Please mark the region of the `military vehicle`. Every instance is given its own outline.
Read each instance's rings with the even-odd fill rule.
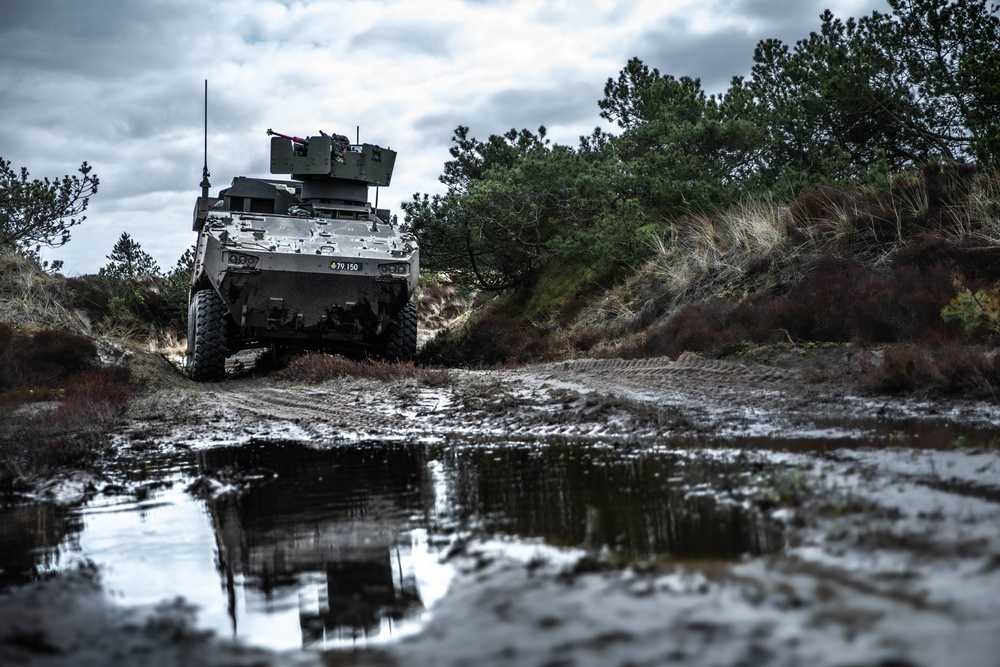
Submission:
[[[416,305],[410,300],[417,284],[420,252],[414,235],[387,210],[377,208],[378,188],[390,183],[397,152],[367,143],[351,143],[346,136],[325,134],[301,138],[270,131],[270,174],[290,174],[293,180],[238,177],[215,198],[208,196],[207,160],[201,192],[194,210],[193,230],[199,233],[190,287],[187,367],[191,378],[201,382],[224,377],[226,357],[240,350],[262,347],[318,349],[395,361],[411,359],[416,350]],[[376,207],[369,203],[369,187],[376,187]]]

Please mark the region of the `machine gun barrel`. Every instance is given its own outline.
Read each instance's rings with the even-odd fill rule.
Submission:
[[[304,146],[309,146],[309,141],[305,139],[294,136],[291,136],[276,132],[269,128],[266,133],[270,136],[275,136],[286,139],[290,140],[295,143]]]

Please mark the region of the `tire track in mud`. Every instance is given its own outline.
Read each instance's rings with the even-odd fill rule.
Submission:
[[[641,432],[701,430],[722,422],[737,424],[748,421],[748,412],[770,411],[784,402],[782,389],[797,377],[797,373],[765,366],[710,359],[687,353],[674,360],[665,357],[635,360],[611,359],[580,359],[512,369],[481,371],[453,371],[449,386],[436,389],[421,388],[388,382],[352,380],[315,386],[260,385],[255,381],[240,381],[213,386],[211,395],[233,420],[267,431],[281,424],[292,425],[309,438],[403,436],[495,431],[524,434],[528,433],[613,431],[635,435]],[[594,395],[592,399],[575,400],[564,389]],[[753,391],[758,396],[747,401]]]
[[[528,369],[540,381],[567,382],[570,388],[600,396],[619,397],[665,410],[672,410],[677,415],[670,430],[696,432],[717,432],[721,429],[734,434],[789,428],[789,418],[799,422],[803,418],[801,401],[795,388],[802,385],[801,373],[797,370],[777,368],[760,364],[706,358],[692,353],[684,353],[675,360],[664,357],[631,360],[621,359],[581,359],[541,365]]]
[[[750,381],[770,382],[796,379],[798,374],[785,370],[760,366],[749,366],[742,364],[714,359],[708,359],[686,351],[676,361],[665,357],[632,360],[622,359],[583,359],[566,361],[539,367],[555,370],[564,370],[583,375],[605,375],[612,374],[627,378],[671,377],[683,373],[704,373],[744,378]]]
[[[327,436],[334,431],[355,434],[378,434],[388,432],[397,432],[411,426],[403,416],[391,413],[378,399],[363,402],[362,392],[338,391],[303,388],[256,387],[246,386],[239,389],[228,389],[218,392],[217,397],[238,413],[250,413],[265,420],[291,422],[309,432],[319,432]]]

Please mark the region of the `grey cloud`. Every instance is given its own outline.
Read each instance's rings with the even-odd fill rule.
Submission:
[[[788,28],[792,27],[794,31],[801,31],[803,27],[818,23],[818,17],[825,7],[813,2],[803,2],[799,0],[732,0],[724,4],[724,12],[744,16],[751,20],[764,20],[777,34],[771,36],[784,40],[789,39]],[[796,39],[807,36],[803,34],[792,38]]]
[[[647,31],[636,42],[635,54],[651,67],[656,67],[664,74],[701,78],[703,88],[709,93],[725,91],[729,87],[732,77],[748,75],[753,64],[754,49],[761,40],[775,38],[791,45],[820,29],[820,15],[828,5],[824,1],[780,0],[725,0],[719,3],[718,11],[724,15],[746,17],[747,24],[755,24],[754,32],[734,26],[728,26],[708,35],[694,33],[684,20],[675,20]],[[878,0],[863,0],[857,5],[862,11],[854,12],[858,16],[884,4]]]
[[[414,123],[414,129],[418,132],[419,140],[418,147],[425,149],[440,146],[450,146],[454,130],[460,125],[471,126],[472,120],[470,113],[455,110],[451,111],[424,115]]]
[[[480,116],[486,119],[491,125],[507,129],[511,127],[535,129],[540,125],[553,126],[572,124],[589,118],[598,119],[597,101],[601,92],[601,82],[588,82],[586,83],[569,83],[557,88],[539,90],[525,89],[516,89],[501,91],[491,96],[478,111]]]
[[[733,76],[747,74],[752,66],[754,48],[759,40],[735,29],[727,29],[709,36],[691,35],[688,31],[668,28],[655,30],[645,33],[636,43],[636,55],[647,65],[659,69],[662,74],[678,77],[685,76],[701,79],[703,89],[710,93],[726,91]]]
[[[359,49],[366,49],[395,52],[403,54],[419,54],[442,58],[450,56],[449,40],[449,31],[442,27],[423,24],[397,24],[393,25],[380,25],[352,36],[348,48],[352,50]]]
[[[424,147],[450,145],[454,129],[460,125],[470,126],[474,136],[482,139],[491,134],[498,134],[513,128],[518,129],[525,128],[535,132],[543,124],[549,131],[564,125],[573,125],[582,122],[600,122],[597,102],[601,94],[601,81],[593,83],[568,83],[560,87],[545,89],[533,89],[523,88],[502,90],[463,110],[455,110],[423,116],[414,125],[423,138]]]
[[[835,16],[844,20],[851,17],[858,18],[868,15],[875,10],[886,12],[890,9],[885,0],[854,0],[852,9],[845,12],[836,10],[825,0],[723,0],[719,9],[729,15],[745,16],[750,21],[761,22],[763,29],[757,40],[773,38],[792,44],[808,37],[811,32],[816,32],[820,27],[820,15],[829,8],[834,9]]]
[[[42,0],[28,4],[15,1],[14,8],[1,10],[12,15],[10,23],[1,28],[5,33],[0,43],[0,60],[4,67],[26,68],[42,72],[73,72],[86,75],[108,74],[177,62],[175,46],[188,32],[180,27],[197,15],[197,9],[188,2],[154,3],[135,3],[122,0],[103,2],[80,2],[73,0]]]
[[[266,128],[299,134],[337,127],[281,127],[282,123],[345,123],[350,135],[355,125],[393,139],[365,138],[394,145],[401,156],[391,198],[405,198],[410,191],[433,191],[456,125],[468,125],[479,139],[511,129],[547,127],[554,142],[575,143],[576,136],[601,123],[597,106],[606,77],[615,75],[633,54],[667,74],[700,76],[707,89],[727,87],[729,77],[749,69],[756,40],[770,36],[793,41],[816,29],[825,0],[706,0],[727,16],[744,16],[762,31],[723,29],[713,35],[695,35],[680,21],[649,26],[643,36],[628,30],[601,44],[602,53],[616,52],[597,72],[585,63],[553,72],[540,62],[537,73],[513,85],[492,82],[489,62],[470,62],[470,55],[456,51],[461,20],[475,21],[490,13],[475,10],[499,6],[524,10],[524,21],[557,29],[536,4],[497,0],[465,0],[464,10],[441,20],[428,16],[418,24],[405,24],[387,2],[334,0],[316,12],[300,11],[300,0],[282,3],[297,6],[276,22],[274,0],[136,2],[132,0],[0,0],[0,155],[39,178],[72,174],[87,159],[101,180],[100,192],[91,203],[86,225],[54,258],[66,258],[69,270],[95,271],[121,231],[127,229],[166,266],[191,242],[190,211],[202,173],[202,79],[209,77],[209,161],[213,193],[227,186],[234,176],[268,174]],[[331,99],[326,90],[336,84],[336,71],[319,72],[304,66],[303,49],[337,50],[340,63],[382,84],[357,93],[365,112]],[[430,63],[438,76],[452,68],[470,67],[485,73],[479,81],[443,91],[423,109],[410,109],[398,93],[399,76],[421,82]],[[334,20],[351,5],[359,11],[376,6],[384,17],[378,27],[353,35],[344,21],[327,44],[322,30],[309,30],[319,14]],[[608,27],[637,11],[629,4],[581,3],[572,25]],[[372,71],[371,62],[394,58],[384,71]],[[884,10],[884,0],[855,0],[855,7],[867,2]]]

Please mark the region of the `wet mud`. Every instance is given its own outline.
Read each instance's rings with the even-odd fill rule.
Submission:
[[[250,377],[204,386],[171,379],[134,410],[115,435],[119,456],[93,475],[7,499],[0,509],[0,664],[68,665],[85,664],[657,665],[666,664],[880,665],[991,664],[1000,649],[1000,468],[994,405],[879,400],[846,392],[842,383],[811,381],[806,369],[683,357],[676,361],[581,361],[501,371],[453,371],[447,384],[341,379],[310,387]]]

